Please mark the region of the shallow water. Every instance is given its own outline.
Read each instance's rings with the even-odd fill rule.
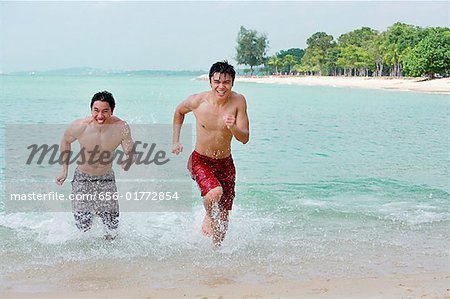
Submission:
[[[235,90],[246,95],[251,126],[251,140],[246,146],[233,142],[233,155],[237,170],[236,196],[229,231],[221,249],[213,252],[210,242],[199,234],[203,211],[198,191],[193,183],[192,213],[121,213],[120,236],[112,242],[104,242],[102,228],[99,222],[87,233],[77,232],[71,213],[6,213],[3,203],[6,198],[1,194],[0,221],[0,278],[4,287],[25,288],[31,280],[44,287],[69,285],[87,289],[121,285],[143,284],[164,287],[190,282],[267,281],[283,278],[303,279],[340,276],[347,277],[394,273],[413,273],[431,271],[449,271],[448,247],[450,218],[449,155],[449,96],[399,92],[323,87],[288,86],[236,83]],[[113,93],[117,101],[116,114],[131,124],[170,124],[175,106],[188,95],[208,88],[207,82],[191,80],[187,77],[22,77],[0,76],[1,129],[0,150],[5,151],[5,124],[65,124],[89,114],[89,100],[96,91],[107,89]],[[5,157],[2,153],[0,163],[3,189],[5,181]],[[185,121],[192,123],[194,118],[190,115]]]

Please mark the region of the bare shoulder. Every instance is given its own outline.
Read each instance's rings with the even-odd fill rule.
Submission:
[[[92,121],[92,117],[90,116],[85,118],[79,119],[77,119],[71,123],[71,126],[75,126],[84,125],[90,124]]]
[[[91,117],[81,119],[77,119],[70,124],[66,129],[65,133],[64,134],[67,138],[71,139],[72,138],[78,138],[82,133],[87,126],[91,121]]]
[[[131,131],[129,126],[127,122],[121,119],[116,116],[111,116],[110,120],[112,125],[113,123],[122,133],[122,135],[130,135]]]
[[[111,122],[111,124],[117,125],[119,128],[124,129],[128,129],[129,131],[129,126],[127,122],[123,120],[116,116],[111,116],[110,120]]]
[[[194,94],[190,96],[186,99],[186,104],[190,107],[188,108],[194,109],[198,108],[202,102],[206,101],[207,97],[207,94],[208,96],[209,92],[201,92],[203,93]]]
[[[246,100],[244,96],[244,95],[241,94],[233,91],[231,97],[232,101],[235,105],[240,106],[246,105]]]
[[[89,116],[89,117],[78,119],[72,122],[69,126],[67,130],[69,131],[76,132],[83,129],[84,128],[92,122],[92,117]]]
[[[109,120],[110,124],[121,125],[126,125],[126,122],[121,119],[118,117],[114,115],[112,115]]]

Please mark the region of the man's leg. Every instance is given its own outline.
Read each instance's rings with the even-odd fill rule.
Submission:
[[[217,238],[218,246],[223,242],[223,241],[227,232],[228,226],[228,221],[229,211],[220,207],[219,222],[218,227],[219,225]]]
[[[118,200],[112,199],[107,200],[97,200],[95,203],[95,207],[97,215],[101,218],[104,226],[105,235],[105,239],[109,240],[113,240],[117,236],[118,232],[119,220],[119,205]],[[110,171],[109,173],[101,177],[101,193],[112,195],[117,193],[117,185],[116,187],[114,172]]]
[[[72,209],[76,225],[78,229],[84,232],[88,231],[92,227],[94,215],[94,211],[92,201],[89,201],[89,193],[90,188],[89,175],[79,171],[77,167],[74,172],[74,176],[72,182],[72,192],[73,198],[72,205]]]
[[[103,224],[104,230],[105,235],[104,236],[106,240],[112,240],[116,238],[118,233],[119,219],[119,205],[117,200],[106,200],[102,201],[95,201],[95,207],[96,213],[101,219]]]
[[[74,214],[75,223],[77,227],[80,231],[86,232],[86,231],[90,230],[93,224],[94,215],[94,211],[92,203],[84,200],[75,200],[72,202],[73,216]]]
[[[210,190],[203,198],[203,202],[205,210],[205,216],[202,227],[202,233],[207,236],[211,236],[213,240],[213,244],[216,245],[221,242],[220,237],[220,227],[219,202],[222,196],[223,192],[222,187],[218,186]]]
[[[72,203],[72,209],[76,225],[78,229],[85,232],[92,228],[94,215],[94,210],[92,202],[84,200],[81,193],[75,193],[73,192],[75,200]]]
[[[84,232],[88,231],[92,227],[93,221],[93,213],[89,211],[75,211],[73,212],[75,220],[75,223],[78,229]]]
[[[203,203],[205,210],[205,215],[202,227],[202,233],[206,236],[212,237],[214,246],[220,246],[220,242],[222,241],[224,236],[222,226],[220,225],[222,217],[220,215],[221,206],[219,208],[223,193],[223,189],[215,174],[215,169],[211,167],[212,159],[201,155],[194,151],[191,155],[188,164],[188,170],[190,171],[192,178],[196,181],[203,196]]]
[[[205,218],[202,227],[202,231],[204,235],[212,237],[213,244],[215,247],[219,247],[224,239],[228,228],[228,219],[229,213],[228,209],[220,204],[220,201],[223,195],[223,190],[220,186],[211,190],[204,196]]]
[[[99,216],[102,220],[104,226],[105,232],[105,239],[110,240],[114,240],[117,235],[117,231],[119,223],[119,211],[104,211],[100,213],[99,212]]]
[[[223,161],[217,168],[222,170],[218,174],[218,179],[223,189],[223,193],[219,204],[220,210],[220,237],[219,241],[222,242],[227,232],[229,220],[229,212],[232,208],[233,202],[235,195],[235,186],[236,172],[233,160],[231,156]]]

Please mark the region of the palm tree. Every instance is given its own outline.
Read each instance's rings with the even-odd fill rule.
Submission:
[[[283,59],[283,63],[286,65],[288,65],[289,69],[289,74],[291,74],[291,68],[295,63],[296,65],[296,60],[294,56],[290,54],[286,55]]]
[[[270,56],[270,60],[269,58],[268,64],[274,67],[275,67],[275,74],[277,75],[279,74],[278,70],[278,66],[282,65],[282,60],[275,55],[271,57]]]

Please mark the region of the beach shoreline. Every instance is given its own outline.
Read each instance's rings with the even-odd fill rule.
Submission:
[[[73,289],[67,288],[48,291],[42,291],[6,289],[0,292],[1,298],[127,298],[265,298],[390,298],[419,298],[423,297],[440,298],[446,298],[450,297],[449,284],[449,273],[440,272],[436,273],[401,274],[372,277],[348,278],[321,278],[299,281],[283,279],[267,283],[254,283],[227,281],[205,284],[190,284],[173,288],[161,288],[147,287],[151,284],[150,280],[146,286],[141,283],[126,288],[122,287],[114,287],[98,289]]]
[[[441,78],[430,80],[425,80],[422,78],[396,78],[384,77],[380,78],[368,77],[345,77],[323,76],[273,76],[255,77],[237,76],[235,80],[237,82],[244,82],[270,84],[296,85],[315,86],[345,87],[350,88],[375,89],[402,91],[439,94],[450,94],[450,78]]]

